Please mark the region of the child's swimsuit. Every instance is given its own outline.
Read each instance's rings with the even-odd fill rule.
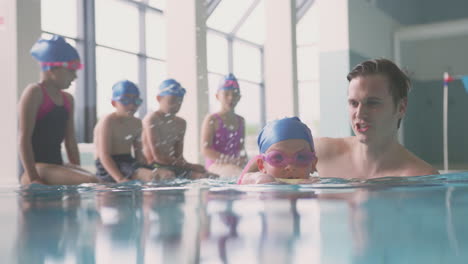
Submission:
[[[214,138],[212,143],[211,148],[218,152],[231,157],[238,157],[240,153],[242,144],[241,140],[244,138],[244,128],[242,120],[239,116],[238,119],[238,129],[234,131],[228,129],[224,123],[222,119],[217,113],[213,115],[218,121],[218,128],[215,132]],[[205,167],[208,168],[216,161],[207,158],[206,160]]]
[[[118,168],[125,178],[130,179],[133,175],[137,169],[142,167],[136,161],[130,154],[119,154],[117,155],[113,155],[111,156],[113,160],[116,164]],[[96,174],[97,178],[102,182],[116,183],[115,179],[110,175],[101,163],[100,159],[95,159],[95,165],[97,169]]]
[[[32,145],[35,162],[39,162],[53,164],[62,165],[63,163],[61,152],[61,144],[64,139],[71,106],[69,101],[63,92],[61,92],[63,100],[63,105],[56,105],[49,96],[43,84],[39,84],[43,95],[43,101],[39,108],[36,118],[36,120],[32,136]]]

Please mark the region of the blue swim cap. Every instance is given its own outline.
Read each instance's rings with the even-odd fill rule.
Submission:
[[[173,79],[167,79],[160,84],[159,89],[158,96],[163,96],[172,95],[182,97],[185,95],[186,91],[180,84],[180,83]]]
[[[235,76],[231,73],[225,76],[224,76],[220,83],[218,87],[218,90],[230,90],[239,89],[239,85],[237,80]]]
[[[285,118],[277,120],[270,122],[263,128],[258,137],[257,142],[261,153],[265,153],[270,146],[278,142],[290,139],[303,139],[309,142],[312,151],[314,151],[314,145],[311,131],[306,124],[302,123],[298,117],[292,117],[290,118]]]
[[[66,42],[63,37],[55,35],[49,40],[45,39],[39,39],[33,46],[30,51],[31,55],[37,60],[41,62],[42,70],[45,71],[49,70],[55,66],[63,66],[58,64],[51,64],[54,63],[64,63],[76,61],[79,61],[80,59],[79,55],[75,48]],[[81,65],[78,65],[77,69],[81,68]]]
[[[139,97],[140,93],[138,87],[132,82],[127,80],[123,80],[114,84],[112,88],[112,99],[113,101],[117,101],[121,99],[123,95],[127,94],[131,94],[135,95]]]

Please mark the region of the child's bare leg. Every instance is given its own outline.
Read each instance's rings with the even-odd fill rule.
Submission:
[[[92,174],[86,171],[79,170],[73,169],[69,167],[61,165],[49,164],[39,163],[35,165],[40,178],[47,184],[50,185],[76,185],[84,183],[97,183],[98,179]],[[21,177],[21,184],[29,184],[30,182],[29,177]]]
[[[132,178],[143,181],[144,182],[148,182],[156,180],[173,179],[175,176],[174,172],[171,171],[166,169],[160,168],[155,171],[152,171],[148,169],[144,168],[140,168],[135,171],[135,173]]]
[[[81,171],[87,173],[89,173],[89,171],[80,166],[69,163],[63,165],[66,167],[68,167],[75,170]]]

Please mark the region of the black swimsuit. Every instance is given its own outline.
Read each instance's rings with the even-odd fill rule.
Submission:
[[[133,175],[137,169],[141,167],[131,155],[132,154],[120,154],[116,155],[111,155],[112,159],[116,164],[118,168],[125,178],[130,179]],[[96,175],[100,180],[101,182],[105,182],[116,183],[115,179],[110,175],[101,163],[100,159],[95,159],[95,165],[97,170]]]
[[[64,140],[67,123],[69,118],[70,106],[69,102],[62,92],[63,101],[63,105],[55,105],[47,93],[44,86],[41,83],[41,89],[43,92],[43,101],[39,109],[36,119],[36,121],[32,136],[32,144],[35,162],[63,165],[63,162],[61,154],[61,144]]]

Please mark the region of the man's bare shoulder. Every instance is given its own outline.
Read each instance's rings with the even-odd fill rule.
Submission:
[[[314,137],[314,141],[315,149],[319,158],[325,158],[327,159],[332,157],[346,152],[350,149],[353,142],[353,137],[341,138],[319,137]]]
[[[438,170],[437,170],[432,166],[409,151],[405,149],[404,151],[404,155],[401,156],[405,158],[403,162],[402,167],[402,175],[400,176],[413,176],[432,175],[439,174]]]

